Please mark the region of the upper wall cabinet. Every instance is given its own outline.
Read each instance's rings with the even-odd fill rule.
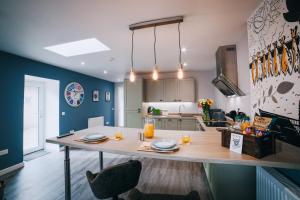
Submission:
[[[183,79],[178,81],[178,100],[184,102],[195,102],[195,83],[193,79]]]
[[[190,78],[181,80],[175,79],[164,79],[156,81],[150,80],[145,80],[145,85],[144,89],[146,102],[195,102],[195,83],[194,79]]]
[[[174,102],[178,101],[178,80],[176,79],[165,79],[164,82],[165,82],[164,85],[164,101],[169,102]]]
[[[145,88],[144,86],[145,92],[145,96],[146,102],[163,102],[164,100],[164,82],[163,80],[159,80],[155,81],[150,79],[149,80],[145,80]]]

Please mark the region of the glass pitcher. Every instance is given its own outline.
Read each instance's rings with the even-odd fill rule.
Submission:
[[[152,118],[146,117],[144,123],[144,134],[145,138],[153,138],[154,136],[155,120]]]

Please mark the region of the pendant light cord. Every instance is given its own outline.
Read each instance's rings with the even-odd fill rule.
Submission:
[[[181,38],[180,27],[180,23],[178,23],[178,31],[179,41],[178,39],[179,43],[179,62],[181,66],[182,61],[182,57],[181,52],[182,54],[181,49]]]
[[[157,61],[156,58],[156,26],[154,26],[154,54],[155,68],[156,68]]]
[[[131,69],[133,72],[133,56],[134,42],[134,29],[132,32],[132,42],[131,46],[132,44],[131,49]]]

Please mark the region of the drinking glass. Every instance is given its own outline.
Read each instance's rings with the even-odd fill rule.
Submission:
[[[144,128],[144,134],[145,138],[153,138],[154,136],[154,129],[155,127],[154,122],[155,122],[153,118],[146,117],[145,119]]]
[[[182,144],[190,144],[191,142],[191,138],[190,134],[183,134],[181,138],[182,142]]]

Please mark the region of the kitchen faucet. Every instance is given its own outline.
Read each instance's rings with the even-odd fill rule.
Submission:
[[[181,107],[185,108],[185,105],[181,104],[180,106],[179,104],[179,114],[181,114]]]

